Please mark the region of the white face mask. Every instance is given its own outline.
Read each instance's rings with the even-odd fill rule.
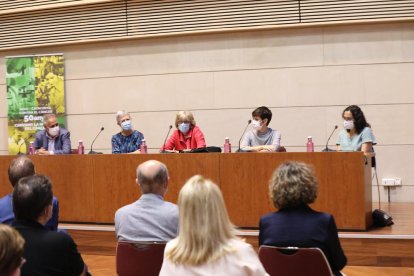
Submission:
[[[252,123],[251,124],[254,129],[260,129],[261,127],[261,122],[257,120],[252,120]]]
[[[184,134],[188,133],[190,129],[190,124],[188,123],[182,123],[178,125],[178,129]]]
[[[132,129],[132,124],[131,120],[127,120],[121,123],[121,128],[126,131],[128,131]]]
[[[54,137],[58,135],[59,133],[59,126],[54,126],[56,127],[50,128],[49,127],[48,132],[50,136]]]
[[[351,120],[344,120],[343,124],[345,129],[348,130],[350,130],[354,128],[354,122]]]

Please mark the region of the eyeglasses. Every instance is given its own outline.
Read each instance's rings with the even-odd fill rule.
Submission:
[[[57,126],[60,126],[58,125],[60,124],[56,123],[50,126],[49,127],[49,128],[53,128]]]

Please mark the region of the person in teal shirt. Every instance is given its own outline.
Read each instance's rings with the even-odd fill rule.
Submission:
[[[354,105],[350,105],[343,111],[342,116],[344,120],[344,129],[340,131],[338,139],[336,143],[337,147],[337,151],[362,151],[366,154],[373,154],[373,147],[376,143],[376,140],[369,123],[366,120],[363,112],[360,107]]]

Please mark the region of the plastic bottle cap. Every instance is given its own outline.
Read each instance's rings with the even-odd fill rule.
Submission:
[[[311,139],[312,139],[312,136],[309,136],[306,138]]]
[[[83,142],[83,140],[78,140],[79,143]]]
[[[229,137],[225,137],[225,140],[229,140]]]

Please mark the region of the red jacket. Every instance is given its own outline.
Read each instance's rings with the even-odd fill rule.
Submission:
[[[165,148],[161,148],[161,150],[165,149],[166,150],[178,150],[193,149],[206,147],[206,143],[205,140],[204,135],[200,129],[200,128],[196,126],[192,128],[191,128],[189,132],[188,133],[186,139],[183,134],[177,128],[172,135],[168,140],[165,145]]]

